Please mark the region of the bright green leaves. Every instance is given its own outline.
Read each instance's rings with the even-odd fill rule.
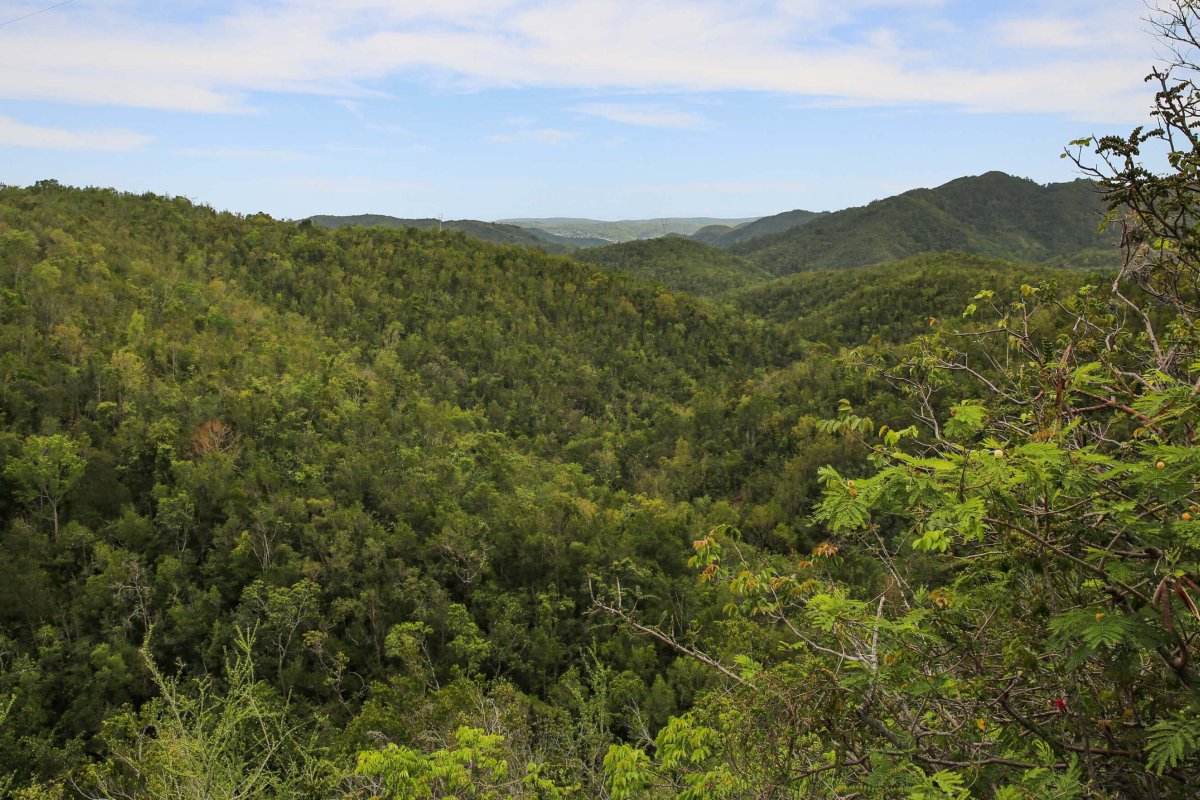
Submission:
[[[942,770],[927,775],[915,769],[918,782],[908,790],[907,796],[908,800],[968,800],[971,796],[966,779],[961,774],[947,770]]]
[[[952,540],[945,530],[931,528],[925,530],[911,542],[914,549],[930,552],[944,553],[950,550]]]
[[[862,489],[853,481],[845,479],[832,467],[823,467],[818,470],[818,478],[825,487],[823,498],[815,513],[817,519],[827,523],[833,532],[838,533],[860,529],[866,525],[870,518],[870,505],[867,500],[870,494],[864,495]]]
[[[818,629],[827,633],[833,631],[838,625],[853,622],[861,622],[868,613],[868,604],[860,600],[852,599],[844,587],[834,587],[831,591],[813,595],[807,602],[805,609],[808,622]]]
[[[514,764],[514,757],[502,735],[488,733],[476,727],[462,726],[456,730],[453,744],[428,753],[406,747],[392,745],[380,750],[359,753],[355,775],[377,800],[440,800],[451,798],[458,800],[565,800],[575,787],[565,786],[547,777],[545,766],[538,762],[525,763],[523,775]]]
[[[966,441],[981,431],[987,418],[987,408],[977,401],[966,400],[950,408],[950,418],[943,427],[945,434],[954,441]]]
[[[869,434],[873,429],[873,423],[869,418],[861,417],[854,413],[852,404],[846,398],[839,401],[838,410],[839,416],[833,420],[824,420],[817,424],[818,430],[828,433],[846,433]]]
[[[480,729],[463,726],[456,731],[454,744],[427,754],[410,748],[391,745],[382,750],[360,753],[355,774],[369,780],[370,788],[384,800],[432,800],[436,798],[452,797],[467,800],[503,800],[521,795],[509,792],[510,784],[515,789],[522,781],[510,781],[508,762],[503,748],[504,736],[486,733]],[[537,794],[543,798],[551,795]]]
[[[1095,650],[1104,647],[1115,647],[1125,644],[1140,644],[1144,646],[1153,640],[1144,624],[1133,617],[1112,611],[1098,610],[1093,607],[1070,611],[1057,615],[1050,620],[1050,629],[1060,647],[1064,646],[1072,639],[1079,639],[1088,650]]]
[[[689,713],[679,717],[672,717],[656,736],[653,760],[641,749],[625,744],[612,746],[605,757],[606,782],[611,792],[612,800],[644,800],[651,797],[675,800],[732,800],[743,797],[749,785],[721,757],[723,741],[720,731],[698,723]]]
[[[613,800],[637,800],[645,796],[646,790],[653,778],[653,773],[650,768],[650,759],[644,751],[631,745],[623,744],[611,746],[604,758],[604,766],[607,784]]]
[[[1147,740],[1147,767],[1159,775],[1166,771],[1174,768],[1200,749],[1200,718],[1193,709],[1188,713],[1179,713],[1158,722],[1150,728]]]

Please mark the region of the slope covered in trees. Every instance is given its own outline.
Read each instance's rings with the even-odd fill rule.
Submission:
[[[852,346],[875,338],[894,343],[907,342],[937,325],[942,317],[961,314],[982,286],[1009,296],[1024,284],[1055,283],[1064,288],[1081,285],[1085,276],[1079,272],[1017,264],[996,259],[959,253],[927,253],[898,261],[854,270],[828,270],[803,272],[727,294],[723,298],[759,316],[786,325],[791,332],[804,339]]]
[[[808,547],[818,463],[851,464],[860,456],[814,426],[817,413],[847,395],[892,418],[900,409],[773,324],[643,281],[526,249],[491,245],[448,231],[351,227],[336,229],[217,213],[184,200],[44,184],[0,190],[0,520],[0,623],[5,653],[0,676],[0,777],[18,786],[70,777],[99,795],[154,795],[113,753],[148,752],[136,738],[151,716],[205,692],[213,703],[245,690],[316,738],[290,742],[296,758],[328,753],[330,774],[343,775],[376,737],[416,746],[500,704],[513,719],[554,733],[546,750],[564,772],[590,770],[596,784],[607,744],[658,726],[715,679],[676,652],[593,618],[589,578],[631,580],[650,592],[641,605],[668,615],[695,611],[683,554],[696,529],[736,523],[757,543],[775,548]],[[191,736],[215,718],[193,705]],[[255,754],[232,744],[220,757],[252,760]],[[189,751],[165,750],[153,758],[184,758]],[[86,773],[97,756],[105,774]]]
[[[803,225],[734,245],[731,249],[776,275],[784,275],[805,270],[867,266],[930,251],[960,251],[1021,262],[1068,261],[1085,250],[1091,267],[1096,249],[1111,252],[1115,238],[1096,232],[1104,213],[1092,182],[1083,180],[1044,186],[996,171],[975,177],[961,178],[933,189],[919,189],[859,207],[821,216]]]
[[[732,227],[726,226],[712,226],[701,229],[692,235],[695,240],[718,247],[727,249],[752,239],[783,232],[807,223],[823,215],[822,213],[797,209],[792,211],[784,212]]]
[[[580,251],[572,255],[576,260],[627,273],[646,279],[659,282],[671,288],[704,296],[711,296],[771,279],[772,275],[746,260],[700,242],[677,237],[665,237],[609,245]]]

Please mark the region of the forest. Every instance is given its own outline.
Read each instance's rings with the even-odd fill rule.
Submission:
[[[336,226],[220,212],[186,198],[41,183],[0,190],[0,793],[20,800],[214,798],[629,800],[1187,798],[1200,780],[1200,699],[1193,655],[1200,626],[1200,151],[1194,10],[1181,2],[1157,23],[1177,58],[1153,70],[1155,127],[1072,143],[1066,153],[1086,179],[1051,190],[993,174],[953,187],[952,215],[928,189],[738,241],[727,251],[680,237],[561,253],[479,239],[445,226]],[[1042,194],[1048,211],[1013,217],[1010,192]],[[1059,228],[1095,207],[1104,233],[1085,236]],[[1165,170],[1144,164],[1156,147],[1170,152]]]

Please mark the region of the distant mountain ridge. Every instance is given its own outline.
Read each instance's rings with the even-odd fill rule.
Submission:
[[[1072,257],[1081,254],[1094,266],[1098,252],[1115,244],[1115,233],[1101,234],[1096,230],[1103,217],[1103,206],[1094,184],[1085,180],[1044,185],[1000,172],[990,172],[983,175],[960,178],[932,189],[916,189],[863,206],[823,215],[801,225],[733,245],[730,252],[744,256],[775,275],[785,275],[806,270],[865,266],[928,252],[958,251],[1030,263],[1054,262],[1069,265]]]
[[[583,218],[554,217],[550,218],[513,218],[497,220],[497,224],[505,224],[540,230],[551,234],[569,238],[591,238],[603,240],[605,244],[661,237],[670,234],[680,234],[690,236],[703,228],[716,225],[727,226],[731,228],[757,221],[757,217],[730,219],[703,217],[677,217],[608,221]]]
[[[829,213],[798,209],[762,218],[732,219],[695,217],[608,221],[579,218],[515,218],[492,222],[469,220],[403,219],[384,215],[314,216],[308,220],[323,227],[358,225],[428,229],[443,227],[486,241],[537,248],[657,280],[673,288],[710,296],[801,271],[869,266],[921,254],[953,251],[1024,263],[1095,269],[1116,266],[1116,232],[1098,233],[1104,207],[1093,183],[1083,180],[1044,185],[996,171],[957,179],[937,187],[915,189],[862,206]],[[587,256],[585,248],[600,248],[601,252]]]

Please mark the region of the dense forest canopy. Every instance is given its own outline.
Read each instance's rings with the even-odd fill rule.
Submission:
[[[1157,127],[1073,144],[1069,154],[1091,181],[1042,188],[993,173],[762,237],[745,258],[678,237],[598,248],[588,262],[430,226],[327,226],[218,212],[185,199],[43,183],[0,189],[0,790],[16,798],[603,798],[607,800],[1176,798],[1200,782],[1200,705],[1194,659],[1200,621],[1200,262],[1195,11],[1181,1],[1154,19],[1177,59],[1155,70]],[[1095,241],[1064,222],[1107,208],[1109,231]],[[1141,164],[1143,147],[1164,142],[1173,155],[1161,175]],[[994,215],[989,197],[1037,198],[1029,213]],[[900,241],[875,221],[896,212],[913,235]]]

